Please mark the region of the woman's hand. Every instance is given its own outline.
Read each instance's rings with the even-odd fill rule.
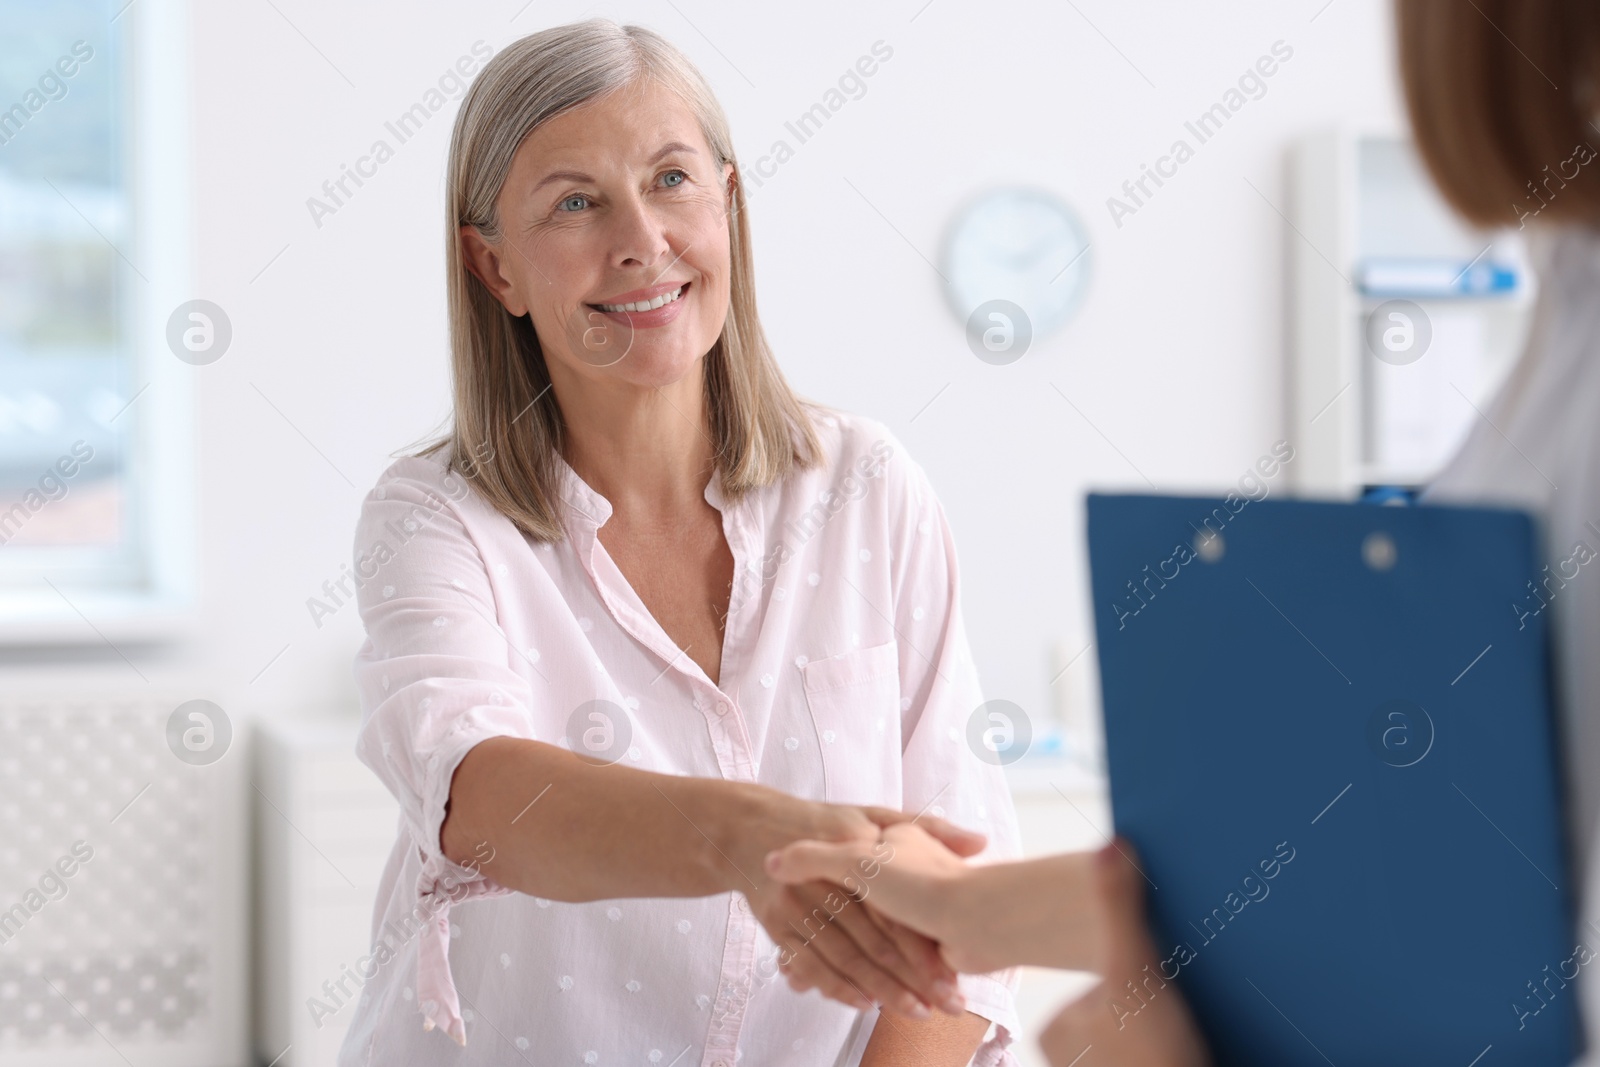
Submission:
[[[930,1004],[954,1015],[965,1011],[955,972],[946,964],[933,940],[862,906],[855,883],[836,884],[822,879],[796,880],[793,885],[764,879],[744,891],[753,911],[780,949],[780,968],[795,990],[815,988],[830,998],[860,1009],[878,1001],[885,1009],[912,1018],[927,1018]],[[819,828],[832,840],[871,851],[885,827],[910,826],[911,815],[889,809],[827,805],[819,814]],[[952,856],[973,855],[982,850],[986,838],[933,817],[922,816],[926,829],[917,831]]]
[[[1097,853],[1094,868],[1094,893],[1103,917],[1103,957],[1096,969],[1101,981],[1059,1013],[1042,1035],[1039,1043],[1053,1067],[1209,1067],[1209,1052],[1177,985],[1165,977],[1162,960],[1151,938],[1144,914],[1143,879],[1132,843],[1120,837]],[[1137,998],[1129,989],[1129,982],[1141,992]]]
[[[880,840],[855,839],[836,842],[801,840],[769,854],[765,870],[780,882],[792,884],[819,881],[833,882],[867,901],[870,910],[940,943],[943,959],[956,971],[983,972],[1005,965],[991,957],[980,914],[985,904],[968,896],[976,870],[918,822],[900,822],[884,828]]]
[[[839,886],[818,880],[791,886],[768,882],[764,888],[746,893],[752,909],[779,947],[779,968],[797,992],[815,988],[825,996],[863,1011],[875,1002],[906,1018],[923,1019],[930,1017],[930,1003],[953,1015],[966,1011],[956,982],[957,974],[942,962],[936,944],[923,936],[873,914]]]

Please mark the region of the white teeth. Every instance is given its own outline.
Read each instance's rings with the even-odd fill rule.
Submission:
[[[684,290],[681,286],[674,290],[659,296],[654,300],[612,305],[600,304],[594,305],[606,312],[644,312],[658,308],[677,299]]]

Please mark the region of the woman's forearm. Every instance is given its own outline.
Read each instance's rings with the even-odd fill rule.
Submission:
[[[987,1019],[970,1011],[957,1016],[937,1014],[926,1020],[909,1020],[880,1014],[860,1062],[860,1067],[953,1067],[968,1064],[981,1043],[990,1023]]]
[[[755,784],[654,773],[616,765],[596,765],[551,744],[500,736],[475,745],[460,762],[454,776],[440,842],[445,855],[458,864],[474,866],[503,886],[548,899],[576,902],[618,897],[690,897],[751,888],[766,879],[760,863],[765,851],[799,837],[827,832],[825,808]]]

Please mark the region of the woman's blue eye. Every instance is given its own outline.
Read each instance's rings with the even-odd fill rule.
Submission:
[[[562,210],[577,210],[575,209],[570,209],[566,206],[571,204],[575,201],[582,203],[586,202],[586,198],[580,195],[575,194],[562,201]]]
[[[680,170],[667,171],[664,177],[669,177],[673,175],[679,175],[681,181],[670,187],[676,187],[677,184],[682,184],[682,181],[687,181],[687,174]]]

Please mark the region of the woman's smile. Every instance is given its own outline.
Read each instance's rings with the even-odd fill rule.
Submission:
[[[589,308],[612,320],[636,329],[664,326],[672,322],[680,315],[684,301],[689,294],[691,283],[686,281],[664,283],[643,289],[627,292],[606,301],[587,304]]]

